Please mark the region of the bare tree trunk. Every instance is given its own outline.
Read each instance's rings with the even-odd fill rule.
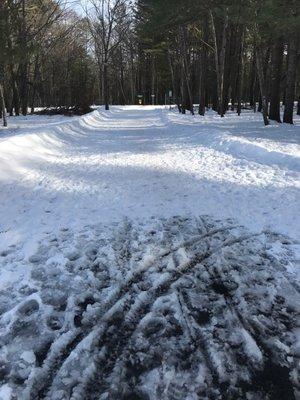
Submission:
[[[223,102],[224,88],[224,81],[225,59],[226,43],[227,39],[228,17],[228,10],[226,9],[224,21],[223,26],[222,40],[220,52],[218,48],[216,29],[215,24],[215,20],[212,11],[210,11],[211,20],[212,24],[212,30],[214,42],[214,47],[215,61],[217,80],[218,105],[219,113],[222,118],[225,115]]]
[[[126,103],[126,97],[124,89],[124,77],[123,68],[121,68],[121,75],[119,80],[120,88],[122,99],[120,103],[121,104],[125,105]]]
[[[22,48],[24,54],[23,59],[20,64],[20,90],[21,106],[23,116],[27,115],[28,101],[28,73],[27,50],[27,43],[26,22],[26,18],[25,1],[27,0],[22,0],[22,24],[21,28],[20,37]]]
[[[153,53],[151,56],[151,104],[154,105],[155,103],[155,57]]]
[[[178,110],[181,114],[181,107],[179,97],[179,92],[177,79],[178,79],[175,75],[174,67],[173,63],[170,49],[169,48],[167,52],[169,65],[171,75],[172,85],[173,94],[174,100],[178,108]]]
[[[256,47],[256,52],[255,50],[256,58],[256,63],[257,71],[259,82],[261,98],[262,110],[264,123],[265,125],[269,125],[268,112],[268,100],[265,78],[265,76],[263,66],[263,58],[262,51],[261,47]]]
[[[297,57],[298,39],[297,35],[292,37],[291,37],[288,50],[288,63],[286,83],[285,100],[285,106],[284,111],[283,122],[293,124],[293,114],[295,94],[296,73],[297,63]]]
[[[280,111],[280,87],[282,71],[283,55],[283,50],[284,50],[282,41],[279,39],[273,47],[271,57],[272,61],[271,80],[271,88],[270,103],[269,118],[276,121],[280,123],[281,122]]]
[[[208,34],[209,36],[207,19],[204,20],[203,33],[203,39],[204,45],[203,43],[200,55],[200,66],[199,87],[199,114],[203,116],[205,115],[206,97],[206,90],[207,68],[207,47],[206,43],[208,42]]]
[[[241,56],[241,51],[243,28],[239,26],[232,26],[231,29],[230,43],[229,50],[229,54],[227,64],[227,76],[228,74],[227,83],[227,94],[223,101],[224,106],[228,105],[228,100],[231,99],[231,111],[234,111],[236,101],[238,97],[238,91],[240,62],[236,62],[237,58],[239,60]]]
[[[256,79],[255,60],[255,54],[253,54],[251,62],[250,73],[249,92],[250,102],[250,106],[254,108],[255,98],[255,93]]]
[[[259,94],[258,105],[257,110],[258,112],[262,112],[262,99],[260,90],[260,86],[259,89]],[[259,80],[258,78],[258,82],[259,84]]]
[[[198,114],[204,116],[205,114],[206,92],[206,81],[207,61],[207,55],[206,55],[204,50],[200,54],[201,60],[199,83],[199,109]]]
[[[243,81],[244,65],[243,67],[244,61],[244,57],[243,53],[244,49],[244,29],[241,34],[241,40],[239,52],[239,63],[237,81],[237,112],[240,117],[241,111],[242,92],[243,86]]]
[[[103,97],[103,65],[100,60],[98,56],[97,58],[97,63],[99,71],[98,80],[99,78],[99,103],[100,105],[104,104]]]
[[[118,78],[120,90],[120,95],[118,99],[119,104],[125,105],[126,103],[126,97],[124,87],[124,66],[122,48],[119,52],[119,57],[118,61],[119,67],[119,74]]]
[[[134,64],[134,58],[132,46],[130,46],[130,83],[131,99],[131,103],[134,104],[135,102],[135,81]]]
[[[223,109],[225,114],[228,109],[230,99],[231,101],[231,109],[234,110],[234,104],[236,97],[236,88],[238,77],[239,62],[235,62],[240,56],[240,49],[242,41],[242,29],[235,24],[230,23],[232,24],[228,24],[225,54],[224,75],[223,100]]]
[[[184,81],[185,79],[187,93],[188,97],[188,106],[187,104],[185,105],[189,107],[184,107],[189,109],[192,115],[194,115],[193,97],[192,94],[190,84],[190,71],[189,64],[187,59],[188,51],[187,53],[186,34],[186,28],[182,27],[180,27],[180,38],[182,51],[181,52],[183,74]]]
[[[3,122],[3,126],[6,127],[7,125],[6,111],[4,95],[3,84],[1,80],[0,83],[0,98],[2,114]]]
[[[238,116],[240,116],[242,108],[242,98],[243,84],[243,80],[244,68],[243,66],[244,62],[243,57],[242,55],[240,62],[240,64],[238,76],[237,95],[237,112]]]
[[[109,101],[108,84],[108,72],[107,61],[105,61],[103,67],[103,94],[104,100],[105,110],[109,110]]]
[[[257,76],[256,72],[255,72],[253,84],[252,93],[253,110],[254,113],[256,113],[257,109],[257,100],[256,102],[257,98],[256,93],[257,80]]]
[[[27,115],[28,101],[28,89],[27,74],[28,66],[26,62],[20,64],[20,91],[21,107],[22,113],[25,117]]]
[[[36,90],[37,80],[39,72],[39,58],[37,55],[35,60],[34,67],[34,72],[32,84],[31,102],[31,114],[34,114],[35,99],[36,95]]]
[[[16,79],[16,75],[12,64],[9,65],[9,66],[11,78],[12,94],[11,113],[12,116],[13,114],[13,110],[14,108],[15,115],[18,116],[19,116],[20,110],[20,104],[19,93]]]

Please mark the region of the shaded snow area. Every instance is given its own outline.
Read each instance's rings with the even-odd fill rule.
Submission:
[[[222,119],[211,113],[204,117],[183,116],[158,107],[114,107],[108,112],[98,110],[83,117],[44,117],[10,118],[10,129],[0,130],[0,399],[5,400],[126,400],[291,400],[300,398],[300,324],[299,270],[300,266],[300,126],[274,125],[263,127],[260,114],[245,113],[240,119],[232,113]]]

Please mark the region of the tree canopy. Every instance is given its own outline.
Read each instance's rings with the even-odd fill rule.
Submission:
[[[271,119],[281,122],[281,105],[284,105],[283,122],[293,123],[294,103],[300,95],[299,53],[300,19],[299,1],[265,0],[211,0],[203,2],[171,0],[138,0],[134,2],[123,0],[92,0],[84,2],[81,15],[76,14],[63,0],[3,0],[0,6],[0,58],[1,108],[13,115],[35,111],[35,107],[53,107],[74,110],[79,113],[88,111],[91,104],[124,104],[176,103],[180,112],[198,112],[203,115],[208,107],[214,108],[222,118],[230,108],[240,114],[243,108],[251,108],[262,112],[265,125]]]

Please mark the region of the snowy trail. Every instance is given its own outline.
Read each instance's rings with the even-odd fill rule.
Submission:
[[[255,400],[298,400],[300,391],[299,372],[300,336],[297,318],[300,314],[299,280],[300,252],[300,125],[262,127],[261,116],[245,113],[241,119],[230,113],[224,120],[210,113],[204,118],[179,115],[158,107],[114,107],[108,112],[98,110],[81,118],[33,117],[10,119],[10,130],[0,131],[0,327],[0,399],[46,399],[173,400],[220,399],[220,392],[229,400],[249,398]]]
[[[234,217],[254,231],[269,227],[274,230],[299,238],[300,215],[299,204],[299,175],[300,169],[299,124],[295,127],[262,127],[260,117],[247,114],[239,120],[234,114],[222,120],[212,114],[204,118],[178,115],[159,108],[114,107],[110,113],[98,112],[79,118],[72,119],[31,117],[14,121],[11,129],[4,138],[0,138],[0,163],[1,205],[0,215],[2,238],[1,244],[27,241],[50,229],[66,226],[78,228],[86,223],[119,221],[122,216],[133,217],[137,215],[150,216],[155,215],[170,216],[176,214],[207,214],[219,217]]]

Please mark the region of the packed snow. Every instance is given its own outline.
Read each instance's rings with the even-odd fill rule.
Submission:
[[[222,119],[211,111],[204,117],[179,114],[161,107],[122,106],[106,111],[99,109],[83,117],[30,116],[9,118],[9,129],[0,130],[0,399],[113,399],[219,399],[225,392],[228,399],[298,399],[300,335],[295,323],[300,311],[299,286],[300,244],[300,118],[294,126],[274,124],[264,128],[260,115],[245,111],[240,118],[231,112]]]
[[[297,237],[299,233],[300,219],[299,207],[300,137],[300,118],[295,126],[273,124],[263,128],[260,114],[247,113],[240,118],[232,114],[222,119],[212,113],[202,117],[183,116],[160,108],[115,107],[109,112],[97,111],[80,118],[30,116],[10,119],[10,129],[0,132],[1,226],[2,238],[1,247],[18,242],[33,242],[43,232],[65,226],[77,228],[88,223],[117,221],[124,216],[141,216],[185,214],[208,214],[220,217],[235,217],[242,224],[253,230],[268,228]]]

